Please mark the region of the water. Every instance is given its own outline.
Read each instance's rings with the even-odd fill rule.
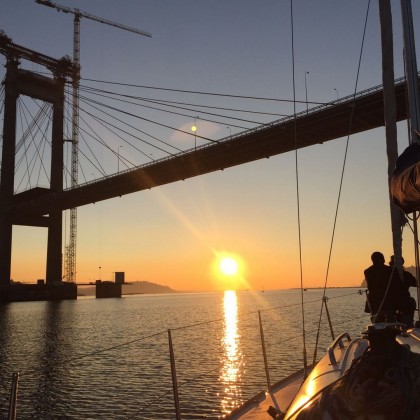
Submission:
[[[301,296],[298,290],[279,291],[154,295],[143,295],[101,300],[80,297],[77,301],[12,303],[0,307],[0,417],[6,419],[12,372],[20,372],[18,399],[18,418],[119,419],[175,419],[167,329],[171,329],[178,381],[182,419],[214,419],[222,417],[236,406],[267,387],[258,322],[258,310],[260,310],[267,350],[270,378],[273,383],[302,367]],[[368,316],[363,313],[364,298],[357,294],[357,289],[331,289],[327,291],[328,307],[336,334],[346,331],[356,337],[368,323]],[[316,330],[321,306],[322,290],[310,290],[304,293],[308,363],[312,361]],[[323,353],[331,340],[328,323],[323,316],[319,355]]]

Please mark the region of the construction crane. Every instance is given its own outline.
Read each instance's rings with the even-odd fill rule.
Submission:
[[[48,0],[35,0],[35,3],[53,8],[60,12],[74,14],[73,56],[74,69],[72,77],[73,100],[72,103],[72,135],[71,139],[72,145],[71,174],[71,188],[76,188],[78,181],[78,159],[79,115],[79,95],[80,73],[80,18],[85,18],[144,36],[151,37],[151,34],[142,30],[124,25],[107,19],[101,18],[75,8],[71,8],[54,3]],[[76,278],[76,258],[77,236],[77,208],[72,208],[70,212],[69,242],[65,249],[65,262],[64,279],[70,282],[75,282]]]

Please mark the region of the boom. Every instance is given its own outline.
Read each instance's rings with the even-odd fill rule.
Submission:
[[[69,13],[95,21],[122,29],[131,32],[145,36],[151,37],[151,34],[145,31],[122,24],[106,19],[96,16],[87,12],[85,12],[75,8],[71,8],[54,3],[48,0],[35,0],[36,3],[53,8],[57,10],[65,13]]]

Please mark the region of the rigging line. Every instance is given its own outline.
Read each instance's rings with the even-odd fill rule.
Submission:
[[[304,101],[287,99],[269,98],[250,96],[227,94],[213,93],[211,92],[186,90],[157,87],[116,82],[103,81],[95,79],[83,78],[81,80],[100,83],[103,84],[111,84],[120,86],[135,87],[140,88],[166,91],[197,94],[213,96],[228,97],[242,99],[262,100],[269,101],[277,102],[296,103],[319,105],[324,105],[330,102],[324,102]]]
[[[80,136],[84,141],[86,146],[94,158],[98,166],[84,153],[80,147],[80,142],[78,146],[77,146],[80,153],[91,163],[93,167],[97,170],[104,176],[106,176],[106,170],[102,166],[96,155],[91,148],[88,141],[84,138],[82,134]],[[98,137],[93,129],[83,117],[79,116],[80,120],[85,123],[88,128],[92,131],[93,135],[88,132],[83,128],[79,125],[79,134],[84,133],[103,146],[108,149],[108,145],[100,138]],[[81,162],[78,164],[81,165]]]
[[[40,175],[41,169],[43,169],[45,175],[49,183],[50,182],[49,178],[48,173],[44,165],[42,157],[44,153],[40,154],[40,149],[41,143],[46,141],[51,147],[51,143],[49,143],[45,133],[48,130],[46,129],[44,133],[41,132],[41,127],[38,120],[34,122],[38,132],[42,133],[40,141],[38,145],[35,140],[35,136],[32,136],[32,140],[31,140],[30,144],[32,144],[36,152],[31,159],[31,163],[33,167],[31,173],[35,168],[35,160],[37,155],[40,162],[38,178],[38,182]],[[19,104],[23,106],[32,117],[31,113],[27,107],[25,101],[19,101]],[[39,107],[41,106],[35,101],[33,102]],[[26,154],[29,147],[24,150]],[[44,152],[46,146],[44,142]],[[29,125],[26,118],[27,125]],[[47,124],[47,128],[50,126]],[[28,176],[29,179],[29,173]]]
[[[150,155],[144,152],[121,136],[106,125],[104,124],[109,124],[108,123],[100,121],[96,121],[99,123],[103,125],[105,129],[106,129],[117,137],[124,142],[136,150],[145,157],[149,159],[150,159]],[[127,162],[134,167],[138,166],[138,165],[125,158],[122,158],[120,155],[119,158],[129,170],[129,167],[126,162]],[[107,146],[106,146],[110,152],[111,151],[115,156],[119,155],[111,148]],[[85,111],[90,117],[96,120],[97,120],[97,116],[96,116]],[[165,153],[167,153],[166,150]]]
[[[179,152],[183,151],[182,150],[144,131],[143,131],[132,125],[127,123],[111,114],[95,106],[91,102],[97,103],[100,105],[104,105],[95,101],[89,100],[91,99],[85,98],[88,100],[82,100],[86,97],[82,96],[81,98],[82,102],[96,110],[135,130],[136,131],[149,137],[157,141],[158,142],[170,147],[174,149]],[[131,136],[140,141],[160,150],[166,153],[170,153],[163,149],[161,149],[154,145],[134,135],[129,133],[121,128],[114,125],[111,125],[115,128]],[[93,117],[93,114],[89,113],[88,111],[84,110],[87,114]],[[129,144],[133,147],[135,147],[127,141],[121,138],[121,139]],[[97,117],[101,121],[105,121],[98,117]]]
[[[26,163],[26,168],[24,172],[27,176],[28,178],[29,188],[30,186],[30,175],[28,157],[26,145],[25,143],[25,150],[23,154],[25,163]],[[21,101],[18,102],[19,111],[19,115],[21,127],[23,127],[23,111]],[[28,127],[28,122],[26,118],[25,119]]]
[[[31,130],[27,129],[22,137],[16,146],[15,155],[17,156],[23,144],[25,146],[25,150],[19,155],[21,155],[15,165],[15,174],[18,171],[22,163],[25,158],[27,149],[29,149],[28,145],[27,147],[26,140],[30,133],[32,135],[32,139],[29,144],[29,145],[34,142],[34,138],[36,134],[34,135],[32,131],[34,130]],[[40,124],[44,124],[44,120],[41,120]],[[23,124],[21,120],[21,125],[23,128]],[[20,106],[19,104],[19,108],[20,110]]]
[[[92,161],[82,150],[79,145],[77,146],[78,150],[94,168],[100,172],[103,176],[107,176],[105,169],[101,166],[100,162],[97,157],[97,156],[90,147],[88,142],[86,140],[81,134],[80,136],[85,142],[86,146],[89,150],[96,161],[98,165],[97,167],[95,163],[92,162]],[[109,147],[99,138],[96,138],[91,134],[81,127],[79,127],[79,132],[83,132],[94,140],[101,144],[107,148]],[[96,134],[92,128],[83,118],[84,117],[79,117],[94,134],[96,135]],[[81,169],[81,163],[79,160],[79,166]]]
[[[273,348],[276,346],[301,338],[301,334],[297,334],[286,339],[281,339],[277,341],[271,343],[267,343],[266,346],[268,348]],[[308,332],[307,334],[307,338],[315,338],[316,334],[315,332]],[[356,319],[366,318],[367,314],[361,317],[357,318]],[[355,320],[353,317],[348,319],[345,322],[347,322],[350,320]],[[338,322],[337,325],[338,325],[344,322],[342,322]]]
[[[80,171],[81,172],[84,183],[88,182],[87,181],[87,178],[85,174],[83,166],[80,161],[80,159],[78,159],[78,168]],[[80,153],[84,156],[83,152],[81,150],[79,144],[80,146],[80,138],[82,138],[86,143],[86,141],[82,135],[79,135],[79,143],[77,147],[78,153]]]
[[[103,169],[101,165],[98,160],[98,162],[97,162],[99,166],[96,165],[83,151],[78,145],[77,148],[77,149],[80,154],[100,173],[104,176],[106,176],[107,175],[104,168]],[[88,148],[91,153],[95,156],[95,160],[97,160],[96,156],[90,148],[91,147],[87,145]],[[79,159],[79,166],[81,169],[81,164]],[[86,182],[87,182],[85,175],[84,177]],[[82,169],[83,175],[84,173]],[[82,137],[83,139],[83,136],[79,136]]]
[[[407,226],[408,225],[410,229],[414,236],[414,230],[412,226],[411,226],[409,222],[407,222]],[[418,244],[420,244],[420,242],[418,239]],[[412,220],[411,218],[410,220]]]
[[[294,133],[295,155],[295,166],[297,210],[298,234],[299,261],[300,279],[301,310],[303,350],[303,358],[304,376],[307,377],[307,360],[306,337],[305,324],[303,278],[302,253],[301,225],[300,216],[300,207],[299,184],[298,148],[297,141],[297,132],[296,109],[296,93],[295,70],[294,40],[294,28],[293,5],[293,0],[290,0],[291,37],[292,61],[292,77],[293,97]]]
[[[108,126],[110,126],[140,141],[149,145],[154,148],[159,150],[171,156],[173,156],[173,154],[161,148],[138,137],[137,137],[130,133],[110,123],[93,114],[91,114],[86,111],[85,111],[88,115],[99,123],[100,123],[107,129],[112,133],[117,136],[126,143],[145,156],[149,158],[149,155],[145,154],[144,152],[134,145],[125,139],[113,132]],[[115,154],[115,152],[109,146],[105,145],[110,151]],[[136,166],[138,165],[133,165]]]
[[[96,154],[94,153],[93,152],[89,145],[89,144],[83,135],[83,133],[85,133],[91,137],[93,137],[89,134],[79,126],[79,141],[77,145],[78,154],[79,153],[81,153],[92,166],[97,170],[99,169],[96,166],[87,156],[82,150],[81,147],[81,140],[83,140],[90,152],[95,158],[97,160]],[[85,172],[83,168],[82,162],[78,158],[78,167],[80,170],[82,174],[85,183],[86,181],[87,183],[87,178]],[[78,118],[82,121],[93,131],[93,129],[84,121],[83,117],[78,116],[80,117]],[[94,138],[92,138],[96,141],[99,141]],[[99,162],[98,160],[98,162],[99,166],[101,166]],[[101,171],[102,167],[99,170],[100,173]]]
[[[339,185],[339,188],[336,206],[334,218],[333,227],[330,245],[325,279],[323,291],[323,299],[325,296],[331,260],[336,228],[337,223],[339,206],[341,201],[341,195],[348,152],[350,138],[350,134],[353,121],[355,107],[351,106],[350,117],[344,155],[343,163]],[[362,38],[359,56],[354,89],[353,96],[353,103],[355,100],[356,96],[363,52],[370,6],[370,0],[369,0],[367,6]],[[322,314],[323,305],[321,305],[320,315],[318,325],[317,339],[314,352],[314,361],[316,357]]]
[[[224,320],[224,318],[218,318],[220,319],[215,319],[207,321],[191,324],[186,325],[174,328],[171,328],[171,331],[174,331],[187,328],[199,326],[208,324],[216,322],[220,322]],[[278,306],[279,307],[267,308],[259,309],[260,312],[264,312],[274,310],[291,308],[292,307],[301,305],[301,303],[294,303],[294,304]],[[244,312],[238,314],[238,317],[243,317],[259,313],[257,309],[254,311]],[[313,303],[318,303],[320,299],[313,299],[315,300],[305,302],[304,304],[307,305]],[[348,294],[337,297],[346,297],[353,294],[357,294],[358,293]]]
[[[184,110],[191,111],[195,113],[199,112],[201,116],[201,114],[214,116],[224,118],[231,120],[246,122],[251,124],[262,125],[263,123],[258,121],[254,121],[236,117],[227,116],[219,114],[207,112],[202,110],[198,110],[169,104],[170,101],[162,101],[168,103],[162,103],[161,101],[149,99],[136,98],[136,99],[155,104],[178,109]],[[124,103],[131,104],[145,108],[167,113],[175,115],[186,116],[184,117],[194,118],[194,116],[180,113],[163,109],[150,106],[144,105],[134,102],[116,98],[111,97],[104,94],[88,92],[96,95],[117,101],[120,101]],[[219,121],[210,120],[210,119],[199,118],[201,119],[223,125],[226,124]],[[247,129],[247,127],[231,125],[236,128]]]
[[[149,122],[156,125],[186,134],[190,136],[193,135],[197,138],[201,138],[201,139],[216,143],[220,143],[220,141],[216,140],[212,140],[212,139],[197,135],[198,134],[192,134],[186,131],[169,126],[165,124],[159,123],[155,121],[130,113],[108,105],[101,104],[100,102],[92,100],[88,101],[102,106],[121,113],[141,120]]]
[[[111,114],[106,112],[103,110],[96,107],[90,103],[82,100],[82,101],[96,110],[106,115],[127,126],[138,132],[147,136],[158,142],[170,147],[174,149],[178,152],[182,152],[182,150],[146,132],[141,130],[134,126],[125,122]],[[153,147],[158,148],[158,147],[153,145],[153,144],[146,141],[133,135],[130,135],[141,141]],[[125,131],[115,126],[115,128],[116,128],[125,133]],[[166,153],[170,153],[165,150],[159,149]],[[84,99],[83,95],[81,98]]]
[[[89,353],[81,354],[69,359],[63,360],[63,364],[65,367],[67,363],[71,363],[76,362],[82,359],[86,358],[107,352],[127,346],[135,343],[167,333],[167,331],[162,331],[164,332],[159,332],[155,333],[125,342],[101,349],[99,349]],[[22,376],[27,375],[31,373],[36,373],[36,370],[33,368],[28,370],[21,373]]]
[[[35,169],[37,157],[40,162],[39,169],[39,173],[41,170],[41,166],[44,170],[45,174],[48,180],[48,176],[44,166],[43,165],[43,161],[39,151],[40,145],[43,140],[42,137],[37,145],[35,138],[37,133],[32,133],[33,130],[30,130],[31,140],[28,145],[24,142],[25,149],[23,153],[21,158],[15,168],[15,172],[16,174],[24,159],[27,163],[27,167],[25,172],[27,176],[26,189],[31,188],[31,177]],[[44,123],[45,117],[42,122],[40,122],[32,116],[24,101],[20,100],[19,102],[20,116],[22,118],[23,114],[25,118],[26,126],[29,127],[30,125],[27,117],[27,113],[30,115],[34,124],[37,128],[37,132],[40,132],[41,123]],[[37,153],[34,153],[29,162],[27,160],[28,155],[31,144],[33,146]],[[18,190],[20,188],[24,181],[23,175],[17,187]],[[40,176],[38,173],[38,178],[35,184],[38,185]],[[21,118],[21,126],[23,127],[23,122]],[[39,106],[35,100],[34,102]],[[23,110],[26,109],[26,112]]]
[[[27,128],[26,129],[23,133],[20,139],[16,144],[16,149],[15,147],[16,153],[17,153],[22,146],[26,139],[32,132],[33,128],[36,123],[36,121],[38,121],[43,117],[45,117],[46,112],[50,105],[48,103],[44,103],[42,107],[39,107],[39,109],[36,115],[33,119],[31,123],[32,124],[27,124]],[[43,119],[40,123],[40,126],[43,122]],[[22,125],[22,129],[23,131],[23,127]]]
[[[47,147],[48,145],[51,151],[52,146],[52,142],[48,142],[47,133],[52,125],[52,110],[50,107],[50,114],[44,114],[44,118],[42,122],[45,126],[43,133],[41,130],[42,127],[40,123],[36,123],[38,131],[41,135],[39,142],[39,144],[34,143],[39,159],[40,163],[38,168],[37,185],[39,184],[41,176],[41,171],[42,169],[49,183],[51,182],[49,177],[48,172],[44,164],[44,157],[46,153]],[[41,105],[34,101],[39,109]],[[39,152],[42,146],[42,153]],[[52,137],[52,130],[51,135]]]
[[[95,165],[92,161],[81,149],[79,145],[77,145],[77,149],[86,159],[89,163],[104,176],[107,175],[105,170],[102,166],[97,156],[90,147],[89,144],[83,136],[81,136],[90,152],[94,158],[98,166]],[[93,139],[104,146],[109,149],[109,147],[103,140],[96,136],[94,129],[89,125],[89,123],[79,116],[79,117],[85,124],[95,135],[90,134],[80,126],[78,127],[79,131],[85,133]],[[71,123],[73,117],[72,116],[68,117],[68,118]],[[81,164],[79,160],[79,166],[81,169]],[[70,105],[68,101],[66,103]]]
[[[85,142],[86,147],[87,147],[94,158],[98,166],[83,152],[79,145],[77,145],[77,149],[95,169],[99,171],[103,176],[107,175],[105,170],[102,166],[97,156],[90,147],[88,142],[86,140],[80,133],[83,132],[90,137],[109,150],[109,147],[103,140],[98,137],[94,137],[97,135],[93,129],[83,117],[79,116],[79,119],[84,122],[87,127],[95,134],[95,136],[89,133],[84,129],[80,126],[78,127],[79,131],[80,136]],[[79,162],[79,167],[82,168],[80,160]]]
[[[141,107],[175,115],[186,117],[193,119],[195,117],[192,115],[186,114],[145,105],[133,102],[115,98],[113,98],[105,95],[97,94],[96,95],[110,99],[123,102],[123,103],[130,104]],[[162,104],[156,101],[149,100],[146,102],[149,102],[169,107],[191,111],[197,113],[216,116],[224,118],[231,120],[236,120],[250,123],[251,124],[261,125],[264,123],[232,117],[230,117],[221,115],[193,109],[181,107],[176,107],[172,105]],[[221,125],[225,125],[228,123],[215,120],[200,117],[200,119],[217,124]],[[248,129],[250,128],[233,124],[230,124],[231,127],[242,129]],[[88,100],[91,101],[91,98],[83,97]],[[108,106],[104,104],[100,105]]]
[[[72,124],[73,116],[71,112],[72,107],[70,105],[69,101],[66,101],[67,105],[66,110],[67,117],[66,118],[66,122],[68,122],[67,127],[67,138],[71,139],[71,135],[70,131],[72,128]],[[78,158],[78,170],[80,169],[84,182],[88,182],[84,172],[83,167],[81,164],[80,160]],[[72,176],[71,172],[71,162],[67,164],[66,170],[67,174],[70,181]],[[71,160],[72,151],[72,147],[73,143],[69,141],[69,148],[68,146],[69,151],[68,155],[70,160]],[[77,149],[80,153],[84,154],[83,153],[80,149],[78,143],[77,148]],[[69,188],[67,180],[66,181],[66,188]],[[80,140],[80,137],[84,140],[83,136],[78,136]],[[68,95],[70,95],[70,92],[68,92]]]
[[[72,176],[71,165],[72,147],[73,143],[69,141],[64,142],[66,146],[63,150],[66,157],[65,162],[63,161],[64,168],[66,176],[65,179],[65,189],[70,188],[69,182],[71,185]],[[65,135],[64,140],[71,139],[69,127],[71,126],[72,118],[70,111],[70,107],[66,106],[65,109],[66,114],[64,118],[65,118],[65,127],[63,131],[65,130]],[[70,94],[67,90],[67,96]],[[72,209],[67,209],[70,211]]]
[[[41,176],[41,166],[45,173],[49,183],[51,182],[43,162],[44,162],[44,157],[46,153],[47,147],[49,145],[51,149],[52,146],[50,142],[46,139],[46,133],[48,130],[51,123],[52,125],[52,120],[48,120],[48,123],[41,138],[40,143],[42,142],[42,153],[40,157],[40,164],[38,168],[37,186],[39,184]]]
[[[380,305],[378,309],[376,314],[371,313],[372,316],[375,317],[375,321],[376,320],[376,316],[382,312],[382,309],[385,303],[386,298],[388,297],[388,293],[390,289],[396,267],[395,263],[392,267],[392,268],[385,292]]]
[[[192,106],[202,108],[216,109],[224,111],[230,111],[235,112],[248,113],[260,115],[266,115],[280,117],[285,117],[290,115],[288,114],[271,113],[267,112],[247,110],[241,109],[221,107],[199,104],[190,103],[175,101],[163,100],[159,100],[155,98],[149,98],[130,95],[123,94],[111,91],[107,91],[102,89],[95,88],[87,86],[83,86],[81,91],[88,92],[100,92],[128,98],[142,100],[148,102],[155,102],[164,104],[165,103],[183,105]]]
[[[186,379],[178,384],[180,388],[193,382],[196,383],[198,379],[202,379],[202,377],[214,372],[219,371],[220,367],[221,366],[218,366],[214,368],[201,373],[194,376],[189,379]]]
[[[260,312],[270,311],[273,310],[284,309],[296,306],[300,306],[301,304],[301,302],[297,303],[288,305],[283,305],[271,308],[260,309]],[[320,299],[315,299],[313,300],[304,302],[304,305],[308,305],[314,303],[319,303],[320,301]],[[344,295],[347,296],[349,295]],[[256,312],[258,312],[257,310]]]
[[[151,146],[169,155],[173,156],[173,154],[164,149],[161,148],[156,145],[138,137],[133,134],[129,133],[128,131],[124,130],[109,122],[104,120],[98,116],[89,113],[85,110],[86,113],[96,120],[101,121],[103,125],[109,125],[118,130],[140,141],[141,142]],[[104,111],[99,109],[93,105],[89,103],[86,104],[112,118],[117,120],[119,122],[124,123],[124,122]],[[149,135],[151,137],[159,142],[176,150],[179,152],[182,152],[182,150],[163,141]],[[126,123],[125,124],[131,128],[136,129],[136,128]],[[141,131],[142,130],[137,130],[144,134],[148,135],[148,134]],[[131,145],[127,140],[124,141]],[[81,97],[81,101],[84,102],[83,100]]]
[[[155,396],[149,400],[149,402],[143,404],[143,406],[141,407],[132,415],[128,418],[137,419],[138,419],[138,415],[143,412],[153,404],[160,400],[164,397],[169,394],[173,394],[173,388],[171,387],[172,388],[167,388],[167,390],[159,395]]]
[[[41,135],[40,144],[42,143],[42,153],[39,158],[40,162],[38,169],[38,174],[36,182],[36,185],[39,185],[40,180],[41,176],[41,165],[48,180],[47,171],[45,167],[43,162],[44,162],[43,158],[45,155],[46,147],[47,149],[46,133],[48,130],[51,123],[52,125],[52,117],[51,119],[52,110],[49,104],[43,104],[48,106],[46,108],[42,108],[37,101],[34,101],[38,108],[38,114],[42,111],[42,119],[39,123],[36,116],[34,122],[37,127],[37,133],[41,132],[41,128],[46,122],[46,127],[44,131]],[[50,113],[48,115],[46,112],[47,109],[50,109]],[[37,147],[35,140],[34,142],[36,149]],[[33,171],[35,168],[35,162],[34,165]],[[33,137],[35,138],[36,132]]]

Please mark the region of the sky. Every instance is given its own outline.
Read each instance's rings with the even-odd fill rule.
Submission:
[[[381,251],[388,257],[392,252],[387,185],[387,171],[384,128],[350,137],[343,186],[332,248],[331,244],[334,218],[347,138],[339,139],[293,152],[83,207],[78,209],[77,282],[111,279],[115,271],[124,271],[127,281],[147,280],[181,291],[208,291],[232,288],[260,290],[299,287],[302,281],[305,287],[332,286],[359,286],[373,251]],[[293,0],[293,52],[290,0],[207,0],[119,0],[92,0],[88,1],[62,0],[60,4],[150,32],[152,37],[148,38],[81,18],[81,79],[99,80],[101,88],[108,90],[109,82],[243,96],[304,101],[307,96],[310,107],[381,84],[381,50],[377,1],[371,1],[359,74],[358,64],[368,1],[320,0]],[[73,56],[73,17],[29,0],[3,0],[0,27],[16,43],[54,57]],[[13,238],[12,279],[31,283],[45,277],[46,229],[16,226]],[[202,99],[192,93],[184,95],[182,100],[227,107],[257,108],[262,111],[290,115],[294,111],[293,103],[253,101],[239,105],[228,97]],[[218,125],[198,120],[192,114],[181,122],[170,115],[163,121],[188,132],[195,121],[200,135],[217,139],[243,131],[234,125]],[[403,76],[399,1],[393,1],[395,77]],[[102,160],[114,172],[129,159],[128,150],[116,140],[109,139],[118,155]],[[193,147],[193,137],[180,136],[179,132],[166,133],[162,127],[149,128],[157,137]],[[214,262],[223,254],[234,258],[240,268],[235,275],[221,274]],[[407,266],[414,264],[412,236],[407,228],[404,234],[403,253]],[[407,146],[406,122],[398,123],[400,152]],[[297,206],[296,161],[298,162],[301,256],[299,252]],[[420,3],[413,2],[414,23],[420,20]],[[180,97],[173,92],[155,93],[168,101]],[[97,178],[97,171],[86,169],[85,182]],[[279,117],[259,115],[259,120],[266,123]],[[304,111],[307,105],[298,102],[295,111]],[[40,71],[39,65],[29,64],[29,70]],[[159,158],[159,151],[149,151],[149,156]],[[416,28],[417,52],[419,48],[419,32]],[[124,92],[132,92],[135,88],[127,87]],[[0,55],[2,67],[6,60]]]

